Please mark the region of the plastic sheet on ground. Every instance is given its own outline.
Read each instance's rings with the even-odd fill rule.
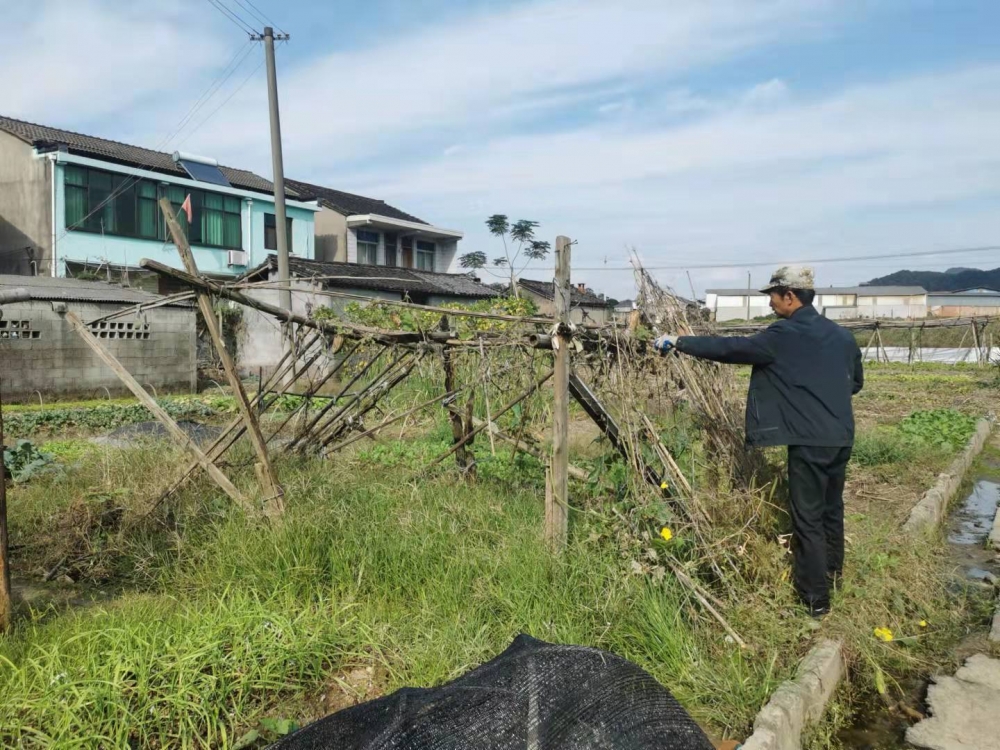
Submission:
[[[639,667],[611,653],[585,647],[553,645],[522,635],[503,654],[452,682],[432,689],[405,688],[389,696],[337,712],[281,740],[273,747],[282,750],[472,750],[713,750],[712,743],[666,688]]]

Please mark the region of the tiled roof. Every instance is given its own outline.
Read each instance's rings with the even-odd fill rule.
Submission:
[[[423,220],[402,211],[378,199],[374,199],[286,178],[286,185],[293,189],[307,200],[317,199],[323,205],[346,216],[374,214],[396,219],[426,224]]]
[[[132,167],[188,178],[188,174],[173,161],[172,154],[166,153],[105,139],[0,116],[0,129],[28,143],[39,147],[64,145],[70,153],[110,161]],[[250,171],[220,166],[221,171],[233,187],[267,193],[273,193],[273,184],[268,180]],[[298,193],[289,188],[285,194],[291,198],[298,198]]]
[[[25,288],[33,300],[54,300],[88,302],[101,302],[135,304],[153,303],[162,300],[161,296],[104,282],[45,276],[0,275],[0,289]],[[186,306],[187,302],[176,304]]]
[[[575,285],[571,289],[571,305],[581,307],[607,307],[607,302],[591,292],[581,293]],[[547,299],[554,299],[554,283],[523,279],[519,279],[518,284],[526,289]]]
[[[497,296],[496,292],[468,275],[434,273],[415,269],[313,260],[291,257],[288,262],[291,275],[301,278],[316,278],[329,287],[342,287],[379,291],[465,297],[477,299]],[[270,255],[265,266],[270,270],[277,270],[276,255]],[[247,273],[248,278],[257,275],[264,269],[263,265]]]

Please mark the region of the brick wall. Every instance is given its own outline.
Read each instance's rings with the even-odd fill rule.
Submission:
[[[0,322],[0,375],[5,399],[27,399],[39,390],[44,398],[74,396],[88,397],[105,394],[105,387],[114,395],[128,391],[115,375],[95,354],[47,300],[4,305]],[[163,307],[96,325],[91,329],[102,343],[147,390],[158,392],[194,392],[196,385],[196,343],[195,314],[193,309]],[[123,308],[122,304],[67,302],[67,306],[86,323]]]

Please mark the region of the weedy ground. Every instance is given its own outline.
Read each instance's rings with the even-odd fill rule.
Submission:
[[[92,445],[82,437],[38,441],[56,457],[55,468],[12,487],[9,498],[15,579],[35,582],[55,567],[54,589],[105,592],[92,604],[70,608],[38,598],[20,608],[16,630],[0,641],[0,739],[26,747],[229,747],[266,739],[337,708],[409,685],[439,684],[498,654],[520,631],[551,641],[592,645],[619,653],[653,673],[715,736],[744,736],[761,704],[794,667],[817,634],[846,638],[852,667],[851,691],[836,712],[845,719],[860,702],[896,699],[897,681],[947,666],[953,642],[984,623],[988,601],[977,591],[953,586],[941,538],[901,542],[899,528],[909,509],[954,454],[972,418],[989,410],[1000,394],[984,369],[870,366],[867,388],[856,402],[860,431],[847,486],[848,564],[832,613],[817,630],[795,603],[781,534],[787,530],[781,485],[764,495],[752,541],[739,549],[743,574],[726,600],[725,617],[749,645],[741,650],[670,575],[654,576],[619,532],[619,520],[629,507],[622,467],[579,414],[574,415],[573,461],[591,472],[591,481],[573,483],[575,507],[568,549],[556,557],[542,544],[544,471],[540,463],[480,438],[474,447],[479,463],[476,482],[463,481],[449,461],[429,471],[427,461],[449,447],[450,431],[440,414],[387,431],[379,441],[362,441],[329,460],[283,457],[276,462],[289,507],[283,524],[271,527],[247,518],[205,479],[193,481],[174,499],[152,510],[149,502],[188,460],[181,452],[158,442],[120,450]],[[252,455],[242,445],[228,460],[227,473],[248,493],[253,489]],[[640,553],[669,551],[652,523]],[[675,423],[672,437],[697,458],[697,435],[680,437]],[[835,746],[835,732],[816,734],[814,748]],[[783,456],[775,450],[767,459],[779,475]],[[892,630],[891,643],[873,637],[876,627]]]

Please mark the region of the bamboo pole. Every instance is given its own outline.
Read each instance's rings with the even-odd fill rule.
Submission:
[[[315,428],[329,411],[336,407],[338,401],[381,357],[389,348],[383,346],[361,370],[353,376],[349,382],[322,408],[304,428],[300,430],[286,448],[287,453],[295,450],[311,433],[319,434],[324,430],[329,421],[317,430]],[[342,360],[342,364],[346,362],[359,347],[355,347],[348,356]]]
[[[153,414],[164,426],[167,430],[198,462],[227,495],[249,512],[255,512],[254,507],[154,399],[144,389],[113,355],[104,348],[75,313],[66,312],[66,319],[77,333],[97,355],[118,377],[122,382]]]
[[[554,370],[549,369],[542,377],[532,384],[524,391],[494,414],[495,419],[500,417],[529,397],[549,379],[553,376]],[[447,451],[430,462],[429,466],[434,466],[452,455],[463,446],[470,441],[487,426],[484,424],[466,433],[461,442],[453,446]]]
[[[196,294],[198,306],[213,344],[220,359],[227,380],[231,388],[257,458],[256,474],[260,482],[266,516],[276,518],[284,513],[283,492],[272,467],[266,444],[256,417],[251,407],[242,382],[237,373],[235,364],[225,345],[222,335],[221,324],[217,318],[208,291],[197,289]],[[172,238],[187,272],[195,277],[199,275],[197,265],[187,239],[175,216],[169,198],[160,198],[159,204]]]
[[[360,408],[349,418],[353,420],[360,420],[387,395],[406,379],[422,358],[423,354],[417,356],[408,353],[398,359],[393,365],[388,368],[350,403],[345,408],[344,412],[355,404],[361,404]],[[324,449],[341,436],[348,424],[343,414],[323,430],[325,434],[320,444],[320,450]],[[389,377],[389,374],[398,364],[406,363]],[[362,403],[362,399],[370,395],[369,403]],[[406,362],[408,356],[410,361]]]
[[[287,372],[294,369],[296,362],[286,362],[291,355],[291,351],[286,349],[268,380],[262,384],[252,403],[262,414],[284,393],[279,392],[265,406],[264,402],[273,384],[281,382]],[[245,425],[241,416],[237,416],[227,426],[205,452],[213,462],[217,462],[244,434]],[[158,494],[157,499],[146,513],[148,515],[172,494],[178,490],[184,483],[199,467],[200,463],[196,459],[165,489]],[[314,332],[304,348],[307,352],[320,334]],[[309,358],[303,369],[307,369],[321,355],[317,352]]]
[[[275,439],[294,417],[323,386],[336,375],[361,344],[359,341],[341,361],[327,372],[315,385],[311,386],[305,394],[291,394],[294,395],[301,395],[303,399],[302,403],[290,414],[282,422],[271,434],[268,439],[269,442]],[[336,396],[326,397],[331,399],[331,403],[336,403]]]

